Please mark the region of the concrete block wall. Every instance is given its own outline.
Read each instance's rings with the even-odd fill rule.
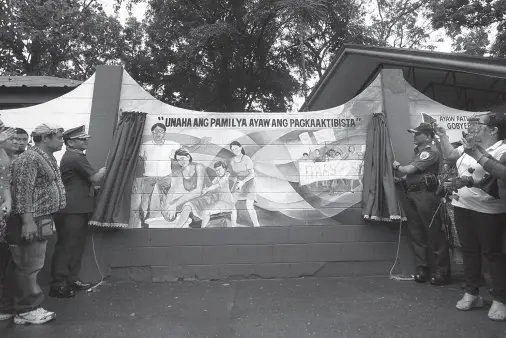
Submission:
[[[310,276],[333,276],[388,275],[395,258],[397,246],[397,235],[395,227],[377,224],[373,225],[281,227],[257,228],[172,229],[138,229],[126,231],[119,231],[106,235],[101,243],[106,249],[108,273],[115,277],[142,281],[163,282],[178,280],[210,280],[236,278],[292,278]]]

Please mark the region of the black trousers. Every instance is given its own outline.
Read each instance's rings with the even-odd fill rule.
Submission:
[[[12,260],[12,257],[10,252],[8,243],[2,242],[0,242],[0,284],[6,276],[7,270]]]
[[[506,214],[487,214],[478,212],[463,208],[455,207],[455,222],[463,255],[465,279],[465,288],[466,292],[472,295],[478,295],[482,270],[482,255],[488,261],[489,265],[493,288],[494,296],[499,302],[506,303],[506,256],[503,252],[503,235],[506,230]]]
[[[55,223],[57,235],[57,240],[51,266],[52,281],[51,286],[57,288],[79,280],[79,274],[81,266],[81,261],[85,246],[87,227],[89,219],[89,214],[57,214],[55,218]]]
[[[10,270],[13,270],[13,265],[11,253],[9,249],[9,245],[3,241],[0,245],[0,285],[1,290],[0,295],[0,312],[9,312],[13,311],[13,291],[9,289],[9,283],[8,279],[12,273]],[[11,294],[7,295],[5,294],[6,292]]]
[[[406,198],[402,204],[408,220],[408,230],[415,257],[417,267],[430,268],[430,261],[429,256],[431,252],[434,256],[435,267],[431,269],[432,273],[438,273],[447,276],[450,270],[450,260],[448,244],[446,238],[438,212],[434,218],[440,200],[433,192],[429,192],[425,190],[418,190],[420,191],[406,192]]]

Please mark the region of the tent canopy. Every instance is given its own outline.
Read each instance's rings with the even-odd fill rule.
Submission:
[[[300,111],[309,111],[326,109],[340,105],[348,101],[364,90],[382,69],[402,69],[406,80],[421,93],[446,106],[469,111],[481,111],[500,106],[506,106],[506,62],[502,59],[468,56],[456,54],[383,47],[377,47],[354,45],[344,45],[323,76],[314,88]]]

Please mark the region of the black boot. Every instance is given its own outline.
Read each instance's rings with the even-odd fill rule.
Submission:
[[[417,267],[416,272],[414,278],[415,282],[419,283],[423,283],[427,282],[428,278],[428,275],[427,268],[423,267]]]
[[[94,284],[90,282],[83,282],[79,280],[72,283],[69,283],[69,287],[73,290],[79,291],[82,290],[86,290],[92,287]]]
[[[72,289],[67,286],[60,286],[62,287],[55,288],[51,288],[50,292],[49,293],[50,296],[56,298],[71,298],[75,297],[75,293]]]

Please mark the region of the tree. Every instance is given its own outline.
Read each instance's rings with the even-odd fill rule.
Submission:
[[[119,60],[120,52],[117,47],[122,28],[120,23],[115,19],[106,15],[103,11],[101,5],[95,0],[51,0],[47,1],[33,0],[2,0],[0,4],[0,73],[15,75],[49,75],[80,79],[85,79],[92,75],[96,65]]]
[[[299,85],[282,54],[282,47],[278,42],[279,33],[278,22],[274,14],[270,1],[232,0],[213,1],[209,0],[190,1],[182,0],[167,1],[159,0],[150,0],[144,21],[145,37],[145,49],[142,53],[151,61],[126,59],[125,64],[128,70],[133,72],[134,77],[149,88],[154,95],[166,102],[181,107],[198,110],[231,112],[259,110],[266,111],[288,111],[291,107],[293,95],[299,90]]]
[[[432,0],[430,6],[431,11],[430,15],[432,22],[433,28],[444,28],[449,36],[453,38],[456,47],[463,51],[482,55],[488,53],[494,56],[502,57],[506,57],[506,0]],[[486,41],[490,40],[491,34],[495,27],[497,31],[490,47],[485,45]],[[473,38],[477,38],[477,41],[472,41]],[[473,42],[474,48],[469,43]],[[469,47],[462,48],[465,44]]]
[[[430,20],[427,17],[427,7],[430,0],[376,0],[376,7],[377,13],[373,15],[371,29],[372,33],[377,40],[379,45],[400,48],[433,49],[434,47],[429,39],[432,32]]]
[[[281,15],[281,19],[284,24],[280,25],[281,30],[285,28],[285,24],[295,23],[294,27],[288,27],[288,29],[293,28],[295,29],[295,34],[298,40],[298,50],[300,61],[300,68],[303,80],[302,85],[302,91],[304,96],[307,100],[307,73],[305,61],[305,53],[306,33],[309,29],[311,25],[322,22],[327,13],[328,1],[326,0],[279,0],[276,4]]]
[[[332,58],[344,42],[361,43],[368,40],[361,16],[361,6],[353,0],[313,0],[304,2],[297,0],[175,0],[171,1],[149,0],[143,23],[145,48],[136,60],[124,60],[127,70],[159,99],[174,105],[197,110],[220,111],[289,111],[295,95],[307,91],[308,79],[321,76]],[[134,0],[126,4],[138,3],[143,0]],[[292,24],[298,16],[299,24]]]
[[[455,37],[452,44],[452,47],[455,52],[469,55],[478,56],[484,56],[487,52],[487,48],[490,43],[488,36],[488,32],[483,28],[478,28],[476,30],[461,34]]]
[[[285,0],[276,2],[280,11],[279,15],[283,21],[284,34],[282,38],[286,46],[285,50],[287,59],[290,65],[299,70],[302,75],[302,85],[304,97],[308,89],[307,83],[308,79],[320,79],[340,48],[344,43],[365,44],[375,44],[375,39],[368,37],[367,28],[364,22],[364,8],[360,3],[354,0],[341,0],[337,1],[321,0],[306,1],[302,0]]]

